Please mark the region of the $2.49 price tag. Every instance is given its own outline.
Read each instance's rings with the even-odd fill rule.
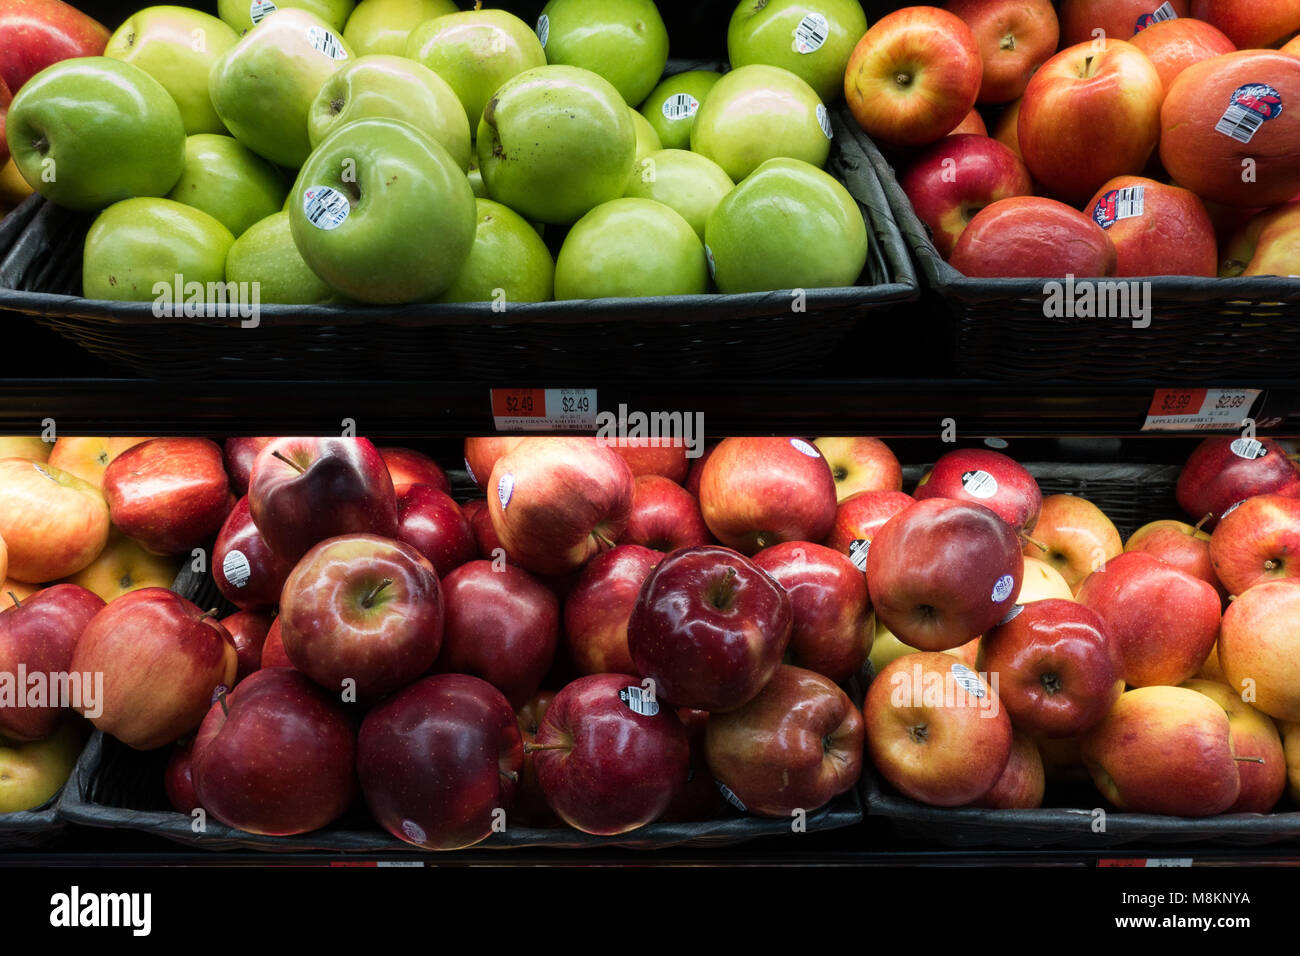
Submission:
[[[1255,389],[1228,388],[1205,389],[1156,389],[1142,431],[1175,431],[1228,430],[1240,428],[1243,419],[1250,417],[1252,409],[1262,391]]]
[[[596,389],[490,389],[492,411],[495,427],[499,431],[596,431],[598,412]]]

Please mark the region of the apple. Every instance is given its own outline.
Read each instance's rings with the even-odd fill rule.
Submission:
[[[258,453],[251,473],[248,498],[252,519],[269,548],[284,561],[295,562],[314,544],[333,536],[360,532],[395,538],[398,526],[395,494],[389,473],[377,449],[365,438],[307,437],[277,438]]]
[[[0,606],[6,600],[11,602],[15,599],[20,602],[30,596],[38,592],[43,588],[39,585],[32,585],[17,581],[12,578],[6,578],[0,591]]]
[[[865,568],[866,548],[879,530],[890,518],[913,503],[915,499],[900,491],[863,491],[849,496],[840,502],[832,529],[824,541],[826,545],[849,556],[859,568]]]
[[[708,766],[705,742],[710,715],[705,711],[682,708],[677,710],[677,716],[687,730],[690,747],[690,760],[686,782],[660,818],[664,822],[681,822],[696,823],[715,819],[725,810],[726,802]]]
[[[278,604],[283,585],[294,565],[294,561],[280,557],[270,549],[252,519],[248,496],[240,497],[219,530],[212,552],[212,576],[223,597],[240,608],[249,609],[273,607]]]
[[[10,153],[5,133],[8,109],[12,100],[12,94],[2,78],[0,78],[0,168],[8,168],[10,164]],[[7,200],[8,195],[0,195],[0,199]]]
[[[511,819],[525,826],[536,827],[550,827],[559,824],[558,818],[546,803],[537,778],[535,766],[535,755],[526,749],[534,743],[546,712],[555,696],[554,691],[540,691],[516,711],[521,739],[525,749],[522,765],[511,809]]]
[[[236,686],[251,674],[261,669],[262,653],[268,632],[274,618],[269,612],[256,610],[241,610],[222,619],[221,623],[231,636],[237,652],[238,668],[235,680]]]
[[[306,263],[293,241],[289,213],[282,210],[249,227],[231,246],[226,257],[226,282],[257,284],[260,302],[309,305],[331,303],[338,299],[333,289],[316,275]]]
[[[273,620],[263,645],[260,665],[260,669],[265,669],[273,667],[294,667],[283,647],[282,632],[279,616]]]
[[[698,499],[700,483],[704,465],[720,442],[714,441],[706,443],[698,458],[696,458],[690,466],[684,486],[686,490]]]
[[[467,502],[463,510],[470,522],[480,557],[508,561],[509,559],[493,525],[487,500]]]
[[[583,674],[635,672],[636,668],[628,647],[628,623],[644,582],[654,568],[664,557],[663,553],[635,544],[622,544],[592,559],[583,569],[576,583],[564,601],[564,635],[569,654],[578,671]]]
[[[549,63],[583,68],[599,74],[615,87],[630,108],[639,105],[659,81],[668,57],[670,37],[653,0],[549,0],[538,19],[537,33]]]
[[[941,498],[918,501],[893,517],[876,533],[868,553],[866,573],[871,601],[878,620],[908,645],[927,651],[941,651],[968,643],[1004,619],[1017,600],[1023,578],[1023,563],[1018,535],[1002,518],[981,504]]]
[[[1217,244],[1213,224],[1201,200],[1191,191],[1138,176],[1118,176],[1104,183],[1084,207],[1098,224],[1108,232],[1117,252],[1116,276],[1182,275],[1215,276],[1218,268]]]
[[[144,588],[119,597],[96,614],[84,630],[73,654],[70,672],[103,673],[104,700],[97,702],[98,716],[83,707],[81,711],[100,730],[137,750],[150,750],[164,746],[195,730],[205,717],[215,688],[233,686],[238,667],[237,652],[230,636],[217,620],[178,594],[163,588]]]
[[[232,492],[241,497],[247,495],[250,475],[253,463],[261,449],[275,439],[272,437],[229,437],[224,440],[223,454]]]
[[[42,590],[16,604],[9,603],[0,613],[0,674],[7,678],[11,700],[0,706],[0,735],[19,742],[37,740],[53,734],[70,706],[85,703],[93,710],[103,700],[90,700],[103,690],[100,686],[89,685],[92,675],[81,675],[68,691],[69,700],[64,701],[57,675],[70,675],[70,665],[76,646],[89,622],[106,604],[101,598],[84,588],[73,584],[57,584]],[[25,683],[20,679],[20,672],[27,675]],[[39,678],[39,684],[33,685],[32,678]]]
[[[476,558],[478,551],[470,523],[454,500],[446,493],[426,484],[400,484],[396,489],[399,526],[397,538],[412,546],[431,562],[441,579],[455,569]]]
[[[54,445],[37,436],[0,436],[0,458],[18,457],[41,462],[48,461]]]
[[[45,69],[16,91],[7,114],[6,137],[15,165],[27,183],[53,203],[88,213],[130,197],[166,195],[181,175],[184,165],[184,127],[179,111],[167,90],[144,70],[118,60],[99,56],[66,60]]]
[[[1166,3],[1158,3],[1153,0],[1062,0],[1059,11],[1063,46],[1073,45],[1097,38],[1101,35],[1127,40],[1158,22],[1156,17],[1181,19],[1191,16],[1191,0],[1170,0]]]
[[[164,788],[169,802],[176,811],[192,818],[194,810],[201,809],[194,787],[192,773],[193,738],[180,740],[175,744],[164,774]]]
[[[1122,540],[1113,523],[1096,505],[1082,497],[1066,494],[1045,496],[1033,534],[1033,540],[1025,543],[1023,551],[1026,556],[1042,560],[1058,571],[1070,589],[1075,590],[1089,576],[1125,550]]]
[[[814,443],[830,466],[836,485],[838,503],[843,503],[846,498],[863,491],[900,491],[902,486],[902,471],[897,458],[885,443],[878,438],[864,437],[820,437]]]
[[[799,159],[779,158],[767,160],[721,199],[705,223],[705,249],[718,291],[730,294],[783,289],[798,290],[855,285],[866,263],[869,244],[863,213],[849,192],[834,177]]]
[[[993,138],[1009,148],[1023,163],[1023,157],[1020,150],[1018,135],[1018,125],[1019,111],[1023,96],[1005,107],[999,115],[991,134]]]
[[[101,23],[62,0],[4,0],[0,5],[0,79],[16,94],[31,77],[53,64],[66,59],[100,56],[111,34]]]
[[[440,295],[439,302],[492,302],[506,309],[510,303],[551,301],[554,297],[555,263],[547,246],[536,230],[522,217],[504,205],[485,198],[476,198],[476,231],[469,256],[450,286]]]
[[[1180,521],[1168,519],[1151,522],[1137,529],[1125,544],[1124,550],[1145,552],[1210,584],[1226,599],[1227,594],[1215,573],[1209,547],[1211,536],[1203,530]]]
[[[359,57],[376,54],[404,56],[409,35],[416,27],[433,18],[458,12],[458,6],[451,0],[360,0],[345,23],[343,37]]]
[[[221,527],[229,512],[229,488],[221,446],[206,438],[156,438],[134,446],[111,461],[104,474],[103,489],[113,524],[153,554],[176,556],[208,542]]]
[[[618,544],[633,544],[663,552],[713,543],[713,538],[703,518],[698,501],[680,485],[660,475],[646,474],[635,479],[632,509],[627,525],[618,540]]]
[[[1122,660],[1119,647],[1106,621],[1093,609],[1070,600],[1050,599],[1033,601],[985,634],[980,642],[975,668],[982,673],[998,675],[997,693],[1015,728],[1035,737],[1061,738],[1079,735],[1105,718],[1123,691]]]
[[[498,459],[523,441],[523,436],[499,436],[469,437],[464,439],[463,449],[466,469],[469,476],[481,490],[486,491],[488,487],[488,480]]]
[[[625,528],[631,513],[635,482],[625,461],[608,447],[588,438],[528,438],[496,461],[490,476],[488,504],[491,522],[509,557],[530,571],[541,574],[560,574],[580,568],[592,557],[612,547]]]
[[[605,440],[628,464],[634,476],[653,475],[662,476],[679,485],[685,481],[688,474],[692,450],[699,452],[697,437],[695,444],[683,438],[663,437],[641,437],[630,435],[612,436]]]
[[[983,118],[979,112],[978,108],[973,108],[966,116],[948,135],[954,135],[971,134],[983,136],[989,136],[989,130]],[[1017,159],[1021,158],[1017,152]]]
[[[1250,497],[1222,518],[1211,536],[1209,547],[1215,573],[1228,593],[1239,597],[1247,590],[1265,581],[1300,578],[1300,566],[1294,559],[1300,544],[1300,499],[1272,494]]]
[[[195,795],[202,808],[222,823],[251,833],[284,836],[318,830],[338,818],[350,806],[357,791],[356,774],[357,743],[355,722],[336,698],[294,670],[276,668],[252,674],[230,693],[222,692],[207,713],[194,740],[191,767]]]
[[[727,548],[708,546],[679,550],[661,561],[645,580],[627,626],[628,647],[639,674],[653,681],[656,695],[676,706],[718,712],[737,709],[757,695],[779,665],[790,641],[794,615],[790,598],[776,581],[750,560]]]
[[[1008,147],[986,136],[949,134],[928,147],[915,158],[903,174],[899,184],[912,203],[917,215],[929,228],[941,256],[948,257],[971,219],[982,209],[999,200],[1032,194],[1033,188],[1028,171],[1020,160]]]
[[[1226,811],[1239,798],[1240,780],[1232,746],[1231,725],[1222,707],[1204,695],[1183,687],[1157,686],[1136,688],[1123,693],[1108,716],[1082,738],[1082,757],[1102,795],[1123,811],[1191,817],[1212,816]]]
[[[630,674],[600,674],[578,678],[557,693],[546,713],[534,744],[527,749],[533,754],[538,781],[549,805],[567,824],[590,834],[612,836],[638,829],[661,816],[685,784],[690,762],[689,736],[675,713],[656,698],[644,699],[641,680]]]
[[[166,197],[206,212],[225,226],[236,237],[258,222],[280,211],[289,190],[289,185],[276,167],[229,136],[204,133],[189,136],[186,140],[184,172]]]
[[[981,56],[982,74],[978,97],[979,103],[1006,103],[1021,97],[1033,73],[1057,51],[1060,29],[1056,11],[1050,0],[947,0],[943,8],[960,17],[970,29],[979,47]]]
[[[1240,779],[1240,792],[1237,800],[1225,813],[1269,813],[1277,804],[1287,787],[1287,766],[1280,734],[1273,720],[1243,701],[1238,693],[1224,683],[1194,679],[1184,682],[1181,686],[1205,695],[1222,707],[1228,717],[1232,739],[1232,747]]]
[[[102,487],[104,471],[115,458],[127,449],[149,439],[141,437],[81,437],[63,436],[56,440],[46,459],[51,466],[71,474],[98,487]]]
[[[1300,169],[1287,158],[1300,148],[1300,118],[1282,105],[1300,98],[1300,58],[1274,51],[1243,50],[1200,61],[1182,71],[1170,87],[1160,111],[1160,160],[1172,178],[1204,199],[1242,207],[1267,207],[1290,200],[1300,193]]]
[[[0,737],[0,815],[38,809],[50,802],[68,780],[86,742],[85,723],[69,718],[53,734],[38,741],[24,743]]]
[[[226,129],[213,107],[208,91],[208,75],[213,63],[228,49],[238,43],[238,35],[229,25],[207,13],[178,6],[151,6],[140,10],[122,22],[103,47],[103,55],[129,63],[149,73],[167,90],[179,109],[187,136],[202,133],[224,134]]]
[[[1001,708],[996,690],[982,677],[947,654],[924,652],[899,657],[883,669],[869,686],[863,708],[867,752],[878,771],[895,789],[915,800],[938,806],[957,806],[973,802],[989,792],[1002,775],[1011,756],[1014,733],[1006,711]]]
[[[636,146],[634,158],[634,171],[641,170],[647,157],[663,149],[662,143],[653,127],[639,112],[629,106],[629,115],[633,123],[636,139]]]
[[[859,40],[850,57],[844,77],[844,96],[857,123],[876,141],[895,146],[917,146],[936,141],[958,125],[975,105],[981,87],[983,71],[979,42],[965,22],[957,15],[933,6],[911,6],[891,12],[876,21]]]
[[[715,83],[697,113],[691,133],[691,150],[713,160],[737,184],[774,157],[798,160],[820,169],[829,155],[832,130],[826,108],[813,89],[798,76],[779,67],[753,64],[732,70]]]
[[[1031,534],[1037,524],[1042,503],[1042,496],[1037,482],[1022,465],[1002,453],[986,449],[975,448],[952,451],[941,456],[913,493],[917,501],[935,498],[943,498],[980,504],[991,510],[1024,536]]]
[[[217,0],[218,15],[241,36],[246,35],[277,11],[294,9],[309,13],[320,19],[336,32],[342,30],[354,7],[356,0]]]
[[[629,183],[624,196],[657,201],[671,208],[689,223],[702,242],[705,237],[705,226],[712,211],[735,185],[717,163],[699,154],[679,149],[668,149],[651,153],[641,164]]]
[[[977,213],[960,236],[949,258],[950,265],[969,277],[1064,277],[1068,275],[1095,277],[1113,275],[1117,265],[1117,252],[1108,235],[1093,220],[1076,209],[1054,200],[1035,196],[1009,198],[994,202]]]
[[[1220,600],[1217,591],[1209,584],[1144,552],[1124,552],[1085,579],[1076,592],[1077,601],[1097,612],[1105,620],[1122,659],[1121,675],[1130,686],[1178,684],[1195,674],[1217,639],[1220,620]]]
[[[567,234],[555,263],[555,295],[557,300],[704,294],[708,291],[709,277],[703,245],[689,222],[668,206],[649,199],[619,198],[600,204],[582,217]]]
[[[857,675],[868,658],[874,635],[874,624],[865,576],[847,556],[830,548],[808,542],[788,542],[760,551],[753,559],[755,565],[768,573],[786,592],[790,601],[793,619],[787,658],[791,664],[820,674],[837,683],[844,684]]]
[[[214,109],[232,135],[248,148],[278,165],[294,168],[302,166],[312,149],[307,125],[312,101],[329,76],[352,56],[352,51],[330,25],[308,10],[283,9],[267,19],[260,29],[250,30],[212,65],[209,75],[209,93]]]
[[[1231,276],[1276,275],[1289,277],[1294,267],[1295,256],[1300,240],[1300,203],[1289,202],[1253,215],[1229,240],[1223,250],[1218,276]]]
[[[1278,0],[1262,5],[1234,2],[1230,0],[1191,0],[1191,17],[1207,22],[1223,31],[1240,49],[1272,47],[1300,31],[1300,3],[1295,0]]]
[[[700,105],[722,74],[712,70],[688,70],[665,78],[648,94],[640,108],[641,113],[656,131],[663,148],[684,151],[690,149],[690,136]]]
[[[444,630],[444,604],[438,577],[431,564],[412,546],[372,534],[350,534],[327,539],[305,553],[286,580],[280,602],[281,636],[285,650],[294,667],[331,692],[354,690],[356,699],[373,699],[405,686],[427,672],[438,657]]]
[[[0,536],[5,542],[8,554],[8,574],[22,582],[41,583],[74,574],[88,566],[106,546],[109,530],[109,509],[99,488],[46,464],[18,458],[0,459]]]
[[[1224,614],[1218,642],[1218,654],[1225,682],[1255,708],[1279,720],[1294,721],[1300,718],[1300,697],[1295,670],[1296,649],[1300,641],[1300,616],[1300,588],[1292,581],[1270,581],[1254,586],[1231,602]]]
[[[728,58],[733,69],[752,64],[762,64],[784,68],[799,76],[812,87],[823,102],[832,103],[843,94],[845,69],[855,46],[867,30],[867,20],[861,4],[855,0],[814,0],[807,2],[792,0],[742,0],[732,13],[727,32]]]
[[[140,545],[114,528],[102,552],[87,567],[65,579],[67,583],[78,585],[94,593],[107,603],[124,594],[146,587],[170,587],[181,568],[181,560],[149,553]]]
[[[1166,93],[1178,75],[1190,65],[1212,57],[1236,51],[1237,47],[1223,32],[1203,20],[1187,18],[1177,18],[1151,24],[1133,36],[1130,42],[1148,56],[1160,76]]]
[[[1205,438],[1192,452],[1180,472],[1176,488],[1178,503],[1189,517],[1211,532],[1227,510],[1249,498],[1261,495],[1279,495],[1287,497],[1300,497],[1300,471],[1281,446],[1271,438],[1215,437]]]
[[[1037,741],[1016,729],[1013,736],[1012,751],[1006,767],[992,788],[971,806],[993,809],[1034,809],[1042,805],[1046,784],[1046,774],[1043,760]]]

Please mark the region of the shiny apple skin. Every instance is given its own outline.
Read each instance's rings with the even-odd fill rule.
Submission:
[[[618,544],[635,544],[663,552],[713,543],[713,537],[705,523],[697,499],[675,482],[656,473],[636,476],[632,509],[627,525],[618,540]]]
[[[275,439],[271,437],[230,437],[225,440],[223,452],[225,464],[232,492],[239,497],[247,496],[253,463],[261,449]]]
[[[220,447],[206,438],[155,438],[134,446],[111,461],[104,473],[103,488],[113,524],[153,554],[176,555],[207,543],[221,526],[228,512],[229,484]]]
[[[634,544],[622,544],[592,560],[583,570],[564,603],[564,631],[569,654],[574,664],[583,675],[634,672],[636,668],[628,648],[627,627],[643,584],[653,569],[664,557],[664,553]]]
[[[399,526],[396,538],[413,546],[433,564],[440,578],[444,578],[458,567],[478,557],[478,549],[470,522],[450,495],[430,485],[415,483],[395,486]]]
[[[1042,494],[1037,482],[1023,466],[1008,456],[986,449],[963,449],[947,453],[936,462],[927,481],[915,490],[914,496],[918,501],[936,497],[965,501],[986,506],[1022,534],[1032,533],[1042,506]],[[995,479],[998,487],[991,497],[980,497],[965,488],[964,475],[976,471],[983,471]]]
[[[238,659],[238,669],[235,682],[236,686],[247,677],[261,668],[262,650],[274,617],[269,612],[241,610],[222,619],[222,624],[230,634],[236,648]]]
[[[293,569],[294,562],[286,560],[270,549],[252,519],[248,497],[239,499],[219,531],[213,551],[212,572],[215,583],[224,597],[239,608],[246,610],[275,607],[279,602],[284,583]],[[231,559],[232,552],[240,553]]]
[[[1200,527],[1207,531],[1213,531],[1224,512],[1245,499],[1266,494],[1277,494],[1293,498],[1300,497],[1300,470],[1287,456],[1284,449],[1270,438],[1257,439],[1262,454],[1254,458],[1244,457],[1233,452],[1233,446],[1244,448],[1239,437],[1215,436],[1204,439],[1192,452],[1179,475],[1176,487],[1176,496],[1180,506],[1194,523],[1208,515],[1212,516]]]
[[[395,487],[410,484],[423,484],[449,495],[452,491],[450,482],[442,468],[429,456],[410,448],[390,446],[377,448],[389,471],[390,477]]]
[[[915,502],[913,497],[900,491],[863,491],[849,496],[839,503],[834,524],[825,542],[827,546],[848,555],[855,540],[870,541],[889,519]]]

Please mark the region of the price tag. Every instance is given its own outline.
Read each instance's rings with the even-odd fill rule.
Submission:
[[[1231,430],[1240,428],[1242,420],[1251,416],[1251,410],[1262,391],[1256,389],[1156,389],[1142,431],[1178,431]]]
[[[1097,867],[1138,867],[1142,868],[1165,867],[1193,867],[1193,858],[1104,858],[1098,860]]]
[[[495,427],[499,431],[596,431],[598,410],[596,389],[490,389],[492,411]]]

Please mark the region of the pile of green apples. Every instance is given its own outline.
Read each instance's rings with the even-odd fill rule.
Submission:
[[[154,301],[158,283],[257,283],[263,304],[493,302],[498,310],[517,302],[822,288],[855,284],[867,259],[869,238],[861,211],[844,186],[823,170],[833,139],[828,107],[842,93],[845,64],[867,25],[857,1],[746,0],[735,10],[727,40],[732,68],[726,74],[697,70],[665,76],[670,38],[652,0],[550,0],[534,28],[504,10],[459,10],[447,0],[221,0],[219,18],[180,6],[154,6],[137,12],[113,32],[100,56],[78,56],[47,67],[15,91],[5,133],[17,170],[52,203],[97,215],[84,240],[83,295],[93,299]]]

